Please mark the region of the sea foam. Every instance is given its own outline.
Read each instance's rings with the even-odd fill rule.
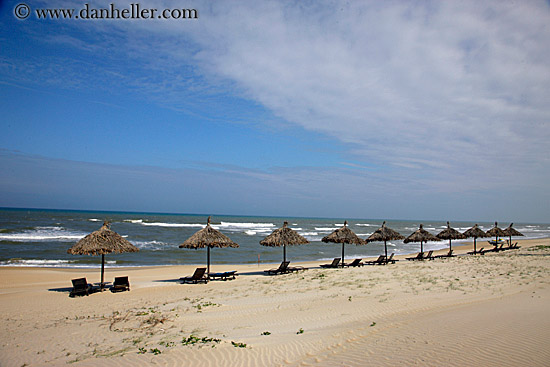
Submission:
[[[80,239],[87,235],[86,233],[82,233],[69,231],[62,227],[53,226],[49,227],[37,227],[33,229],[12,233],[4,233],[0,234],[0,241],[27,242],[50,241],[72,242]]]

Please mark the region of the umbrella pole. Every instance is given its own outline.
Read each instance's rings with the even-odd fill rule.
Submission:
[[[423,250],[423,241],[421,241],[421,252],[425,252]]]
[[[210,246],[207,246],[207,276],[209,276],[210,272]]]
[[[449,239],[449,249],[451,252],[452,248],[451,239]]]
[[[474,237],[474,254],[476,254],[477,253],[476,248],[476,237]]]
[[[103,291],[104,287],[104,254],[102,254],[102,259],[101,274],[101,278],[100,291]]]
[[[385,253],[385,258],[387,259],[388,258],[387,255],[387,249],[386,240],[384,241]]]
[[[344,249],[345,243],[342,243],[342,269],[344,266]]]
[[[283,244],[283,261],[286,262],[286,245]]]

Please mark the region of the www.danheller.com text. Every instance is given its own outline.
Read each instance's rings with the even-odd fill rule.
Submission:
[[[131,3],[128,7],[122,8],[118,8],[114,3],[110,3],[108,7],[102,8],[94,7],[85,2],[82,9],[63,9],[59,8],[55,9],[35,9],[35,13],[39,19],[198,19],[198,10],[194,9],[166,9],[146,8],[138,3]]]

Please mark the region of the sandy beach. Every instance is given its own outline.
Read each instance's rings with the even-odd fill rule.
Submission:
[[[285,275],[267,276],[262,272],[278,264],[242,265],[214,265],[212,271],[238,270],[237,280],[181,285],[178,278],[193,274],[194,266],[106,269],[106,280],[112,281],[115,276],[129,275],[132,291],[119,293],[99,292],[83,297],[69,298],[71,279],[85,276],[90,283],[99,281],[99,269],[74,269],[7,267],[0,268],[0,308],[4,321],[1,329],[0,366],[134,366],[138,365],[181,366],[396,366],[548,366],[550,362],[550,239],[519,240],[520,249],[474,256],[468,255],[422,262],[400,261],[393,265],[337,269],[320,269],[317,263],[304,263],[309,270]],[[452,248],[460,255],[472,249],[471,245]]]

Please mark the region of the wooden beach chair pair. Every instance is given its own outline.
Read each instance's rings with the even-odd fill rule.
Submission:
[[[397,262],[399,260],[394,259],[394,253],[393,253],[387,258],[387,260],[385,255],[380,255],[378,258],[378,259],[370,261],[366,261],[362,264],[367,265],[386,265],[389,263],[395,264],[396,260]]]
[[[433,254],[433,250],[431,250],[425,255],[424,256],[424,252],[420,252],[414,257],[405,258],[408,260],[414,261],[419,260],[432,260],[435,258],[431,255]]]
[[[343,263],[340,265],[341,258],[334,258],[331,264],[321,264],[320,267],[323,268],[328,268],[349,267],[356,267],[364,265],[361,262],[362,259],[354,259],[352,262],[348,263]]]
[[[499,245],[501,246],[496,246],[491,249],[489,249],[485,250],[482,246],[482,248],[476,252],[472,251],[467,253],[470,254],[475,255],[477,254],[484,255],[487,253],[494,252],[498,252],[513,249],[519,249],[520,247],[517,242],[514,245],[506,247],[504,247],[504,244]]]
[[[89,294],[94,292],[94,288],[92,284],[87,283],[86,278],[79,278],[75,279],[72,279],[73,288],[70,293],[70,297],[89,295]],[[128,276],[124,276],[120,277],[115,277],[113,284],[111,288],[111,292],[130,291],[130,285]]]
[[[514,249],[519,249],[520,247],[517,242],[514,244],[508,244],[505,248],[503,243],[498,247],[493,248],[492,251],[497,252]],[[507,241],[506,241],[507,243],[509,242]]]

